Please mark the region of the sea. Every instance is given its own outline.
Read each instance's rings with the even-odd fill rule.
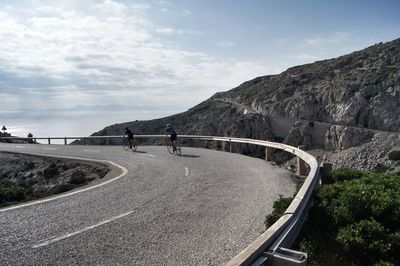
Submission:
[[[129,122],[137,120],[147,120],[159,118],[171,115],[177,113],[170,110],[166,112],[148,110],[150,111],[132,112],[72,112],[58,113],[57,115],[45,114],[38,116],[25,115],[8,113],[6,114],[0,112],[0,127],[6,126],[7,132],[18,137],[26,137],[30,133],[35,137],[83,137],[88,136],[108,126],[119,123]],[[64,140],[52,140],[52,144],[64,144]],[[47,140],[40,140],[39,143],[47,143]]]

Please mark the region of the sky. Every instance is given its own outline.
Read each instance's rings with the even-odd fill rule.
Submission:
[[[290,67],[336,57],[382,42],[390,41],[400,37],[400,1],[379,1],[265,0],[246,1],[242,0],[189,0],[145,1],[111,0],[11,0],[0,0],[0,126],[5,125],[13,135],[24,136],[31,132],[34,136],[87,136],[109,125],[129,121],[154,119],[182,112],[207,99],[217,92],[229,90],[255,77],[280,73]]]

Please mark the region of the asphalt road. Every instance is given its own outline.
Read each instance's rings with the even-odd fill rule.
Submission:
[[[260,235],[264,229],[263,222],[266,214],[272,212],[272,202],[281,195],[291,196],[295,189],[295,183],[290,177],[291,173],[264,161],[236,154],[203,149],[183,148],[182,156],[170,155],[165,147],[139,146],[137,152],[127,152],[116,146],[79,146],[8,144],[0,143],[0,151],[11,151],[107,160],[114,162],[126,168],[128,173],[115,181],[86,191],[49,201],[14,209],[0,209],[0,265],[223,265]]]

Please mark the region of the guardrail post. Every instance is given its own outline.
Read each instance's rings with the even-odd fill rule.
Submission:
[[[331,177],[332,167],[333,166],[332,163],[328,162],[323,162],[320,168],[321,172],[320,170],[321,175],[321,179],[320,181],[322,185],[332,183]]]
[[[266,146],[265,153],[265,160],[268,161],[272,161],[272,154],[273,148],[267,147]]]
[[[106,139],[106,145],[109,145],[110,140],[107,136]]]
[[[229,142],[229,150],[232,154],[233,150],[233,144],[230,140]]]
[[[306,165],[305,161],[298,157],[297,158],[297,174],[301,176],[307,175],[306,174]]]
[[[64,141],[64,145],[67,145],[67,138],[65,136]]]
[[[49,146],[51,143],[51,139],[52,138],[48,137],[48,142]]]
[[[306,165],[305,161],[298,157],[297,158],[297,174],[300,176],[305,176],[306,174]],[[305,146],[303,145],[298,146],[299,149],[304,150]]]

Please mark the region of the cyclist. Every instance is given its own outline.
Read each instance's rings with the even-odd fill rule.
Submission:
[[[127,127],[125,129],[125,134],[128,138],[128,142],[129,142],[130,149],[132,149],[132,142],[131,142],[134,138],[134,136],[131,130]]]
[[[170,139],[173,147],[173,152],[177,151],[176,150],[176,144],[177,134],[175,130],[171,125],[172,124],[167,124],[166,127],[167,127],[166,129],[166,133],[165,138],[167,138],[169,134],[170,135]]]

